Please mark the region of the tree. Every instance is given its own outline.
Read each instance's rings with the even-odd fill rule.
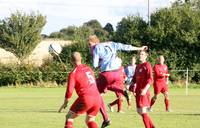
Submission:
[[[29,55],[40,41],[41,39],[41,32],[46,22],[46,17],[38,13],[30,12],[32,13],[28,14],[17,11],[16,13],[12,13],[10,17],[2,20],[2,24],[0,26],[0,46],[9,51],[13,53],[18,57],[21,59]]]
[[[90,28],[97,29],[102,28],[102,27],[99,21],[95,19],[91,20],[87,22],[84,23],[83,26],[92,27]]]
[[[114,40],[120,42],[126,43],[130,43],[130,44],[138,46],[141,45],[141,41],[142,43],[144,33],[147,28],[147,24],[140,16],[136,16],[130,15],[132,16],[128,16],[122,19],[118,24],[116,28],[117,28],[116,32],[114,36]]]
[[[107,23],[103,29],[107,31],[109,34],[113,34],[114,30],[112,24],[111,23]]]

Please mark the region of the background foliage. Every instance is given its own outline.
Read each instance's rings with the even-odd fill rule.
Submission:
[[[65,40],[71,40],[76,42],[68,47],[64,47],[60,57],[67,64],[67,72],[72,69],[71,59],[71,54],[75,51],[80,51],[83,56],[83,62],[91,66],[91,57],[90,50],[87,44],[87,39],[89,35],[96,34],[102,42],[110,40],[136,46],[140,46],[145,45],[149,46],[149,60],[153,66],[156,62],[157,55],[163,54],[166,58],[166,62],[170,69],[181,69],[200,70],[200,3],[198,0],[194,0],[183,2],[178,0],[173,3],[171,7],[165,8],[160,8],[151,14],[151,22],[150,27],[143,18],[138,15],[129,15],[123,18],[118,23],[114,31],[112,24],[108,23],[103,27],[98,21],[94,19],[84,23],[83,25],[78,27],[74,26],[69,26],[60,30],[60,31],[51,33],[49,36],[45,35],[42,35],[43,38],[57,38]],[[16,18],[13,14],[11,17],[1,21],[3,23],[0,27],[0,34],[1,32],[0,40],[1,46],[11,51],[15,51],[19,57],[26,56],[36,45],[39,39],[38,34],[45,23],[45,17],[39,14],[38,15],[30,16],[17,13]],[[0,79],[6,81],[8,78],[9,83],[22,83],[40,81],[55,81],[58,83],[65,81],[66,73],[63,74],[58,60],[50,63],[47,61],[43,66],[38,69],[35,69],[31,67],[23,66],[12,68],[0,68],[0,69],[13,73],[7,74],[1,74]],[[119,52],[119,56],[123,59],[123,64],[126,65],[129,63],[131,56],[135,56],[137,52]],[[173,81],[177,81],[182,79],[186,76],[184,72],[180,72],[175,74],[173,72],[170,79]],[[190,80],[194,82],[200,82],[200,73],[195,71],[190,73]],[[10,19],[14,19],[21,22],[25,20],[27,23],[20,29],[18,25]],[[29,75],[33,71],[36,77],[24,77],[23,74]],[[11,33],[8,37],[1,33],[7,31]],[[21,29],[22,33],[20,33],[12,30],[16,24],[16,31]],[[34,33],[37,38],[32,39],[29,35]],[[25,71],[21,74],[17,71],[19,71]],[[29,24],[33,22],[35,26]],[[23,53],[20,48],[24,48]],[[17,17],[26,17],[19,19]],[[8,42],[5,44],[1,43],[3,42]],[[26,51],[30,46],[30,49]],[[4,28],[9,28],[8,30]],[[57,60],[57,58],[53,59]]]

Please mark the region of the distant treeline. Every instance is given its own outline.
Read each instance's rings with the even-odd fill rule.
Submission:
[[[102,42],[110,40],[136,46],[140,46],[145,45],[149,46],[149,60],[153,66],[156,62],[156,58],[161,54],[165,56],[167,65],[169,66],[169,69],[181,69],[200,70],[200,4],[199,0],[192,0],[183,2],[180,0],[176,0],[170,7],[158,9],[151,14],[151,20],[150,25],[141,17],[138,15],[130,15],[125,17],[120,21],[118,23],[115,31],[112,24],[108,23],[103,27],[98,21],[94,19],[84,23],[81,27],[69,26],[60,30],[60,31],[51,33],[50,35],[42,35],[43,38],[57,38],[65,40],[71,40],[77,42],[67,47],[63,48],[61,55],[62,60],[66,63],[68,72],[72,67],[70,58],[73,51],[79,51],[83,54],[84,63],[91,65],[92,61],[89,48],[87,44],[87,39],[90,34],[95,34],[99,37]],[[52,63],[47,63],[37,70],[41,72],[49,71],[54,72],[62,71],[58,67],[60,61],[55,61]],[[123,59],[123,65],[127,65],[129,63],[131,56],[134,56],[138,53],[134,52],[119,52],[119,56]],[[44,74],[43,78],[48,76],[48,80],[57,81],[60,84],[66,76],[60,75],[61,76],[46,75]],[[200,82],[200,72],[194,72],[190,74],[190,81],[195,82]],[[180,73],[172,74],[170,78],[172,82],[173,81],[181,80],[185,74],[181,71]],[[6,44],[0,46],[3,46],[8,49],[10,47],[15,49],[12,50],[16,51],[15,47],[11,44],[4,46]],[[0,35],[0,43],[7,40]],[[17,56],[21,57],[23,52],[22,52]],[[0,34],[2,32],[1,25],[0,26]],[[1,74],[0,80],[2,80],[1,76],[5,76]],[[19,38],[22,40],[27,38],[23,38]],[[6,82],[2,84],[10,84]],[[53,77],[59,78],[56,80]],[[45,78],[40,79],[45,81]],[[17,71],[20,68],[16,68]]]

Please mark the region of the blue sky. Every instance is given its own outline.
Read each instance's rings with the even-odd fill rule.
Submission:
[[[119,21],[124,17],[130,14],[139,14],[145,19],[147,19],[147,0],[0,0],[0,19],[7,17],[9,17],[10,13],[14,12],[17,10],[23,11],[28,13],[31,11],[38,11],[47,17],[47,23],[43,29],[42,33],[49,34],[54,31],[58,31],[62,28],[72,25],[79,26],[88,21],[92,19],[96,19],[104,26],[108,22],[116,26]],[[167,7],[175,0],[150,0],[150,11],[152,12],[161,7]]]

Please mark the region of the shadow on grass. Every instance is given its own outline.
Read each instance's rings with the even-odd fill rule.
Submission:
[[[200,116],[200,113],[182,113],[184,114],[180,113],[179,114],[175,114],[173,115],[177,115],[190,116]]]
[[[53,110],[47,109],[32,109],[30,110],[26,109],[28,110],[24,109],[1,109],[0,112],[28,112],[26,113],[30,112],[34,112],[38,113],[36,112],[41,113],[58,113],[56,110],[52,109]]]

